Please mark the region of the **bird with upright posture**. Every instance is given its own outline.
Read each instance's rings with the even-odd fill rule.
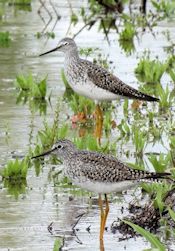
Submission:
[[[120,192],[138,184],[142,182],[152,181],[156,181],[159,179],[165,179],[169,177],[171,173],[158,173],[132,169],[125,164],[120,161],[116,158],[112,156],[92,151],[82,150],[78,150],[74,144],[70,141],[65,139],[63,140],[58,140],[53,146],[51,150],[37,156],[32,157],[36,158],[51,154],[52,153],[57,155],[62,160],[64,167],[64,172],[67,177],[71,179],[74,184],[82,188],[98,194],[99,196],[99,205],[101,214],[100,233],[100,240],[103,240],[103,236],[106,222],[109,210],[109,206],[107,198],[107,194],[114,192]],[[103,202],[101,196],[103,193],[105,196],[105,205],[106,203],[105,212],[103,209]]]
[[[117,77],[112,74],[107,70],[87,60],[79,58],[78,49],[76,44],[74,40],[70,38],[64,38],[58,43],[57,47],[40,55],[42,56],[55,51],[62,51],[65,55],[64,68],[65,74],[67,78],[70,85],[75,92],[88,98],[97,101],[111,101],[117,99],[118,96],[125,98],[128,98],[152,102],[153,101],[159,101],[159,99],[146,94],[141,92],[130,86],[126,84]]]

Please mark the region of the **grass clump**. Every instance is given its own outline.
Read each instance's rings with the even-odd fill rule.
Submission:
[[[175,83],[175,56],[174,55],[172,56],[169,58],[168,57],[167,63],[167,67],[166,71],[169,75],[174,83]]]
[[[26,158],[22,160],[17,159],[14,161],[10,160],[5,167],[1,170],[0,174],[2,178],[3,184],[4,187],[7,188],[9,194],[13,196],[17,199],[20,194],[24,194],[26,189],[27,183],[27,179],[26,181],[27,175],[27,173],[29,165],[29,160],[30,159]]]
[[[156,172],[162,172],[166,171],[167,167],[170,166],[171,158],[170,154],[166,154],[168,155],[162,153],[161,152],[159,156],[154,155],[156,154],[151,154],[148,158],[151,163],[153,166]]]
[[[162,19],[165,18],[173,18],[175,13],[175,2],[173,1],[162,0],[158,2],[155,0],[153,0],[151,1],[154,7],[159,14],[162,14]]]
[[[174,93],[169,90],[168,85],[167,85],[165,89],[161,87],[163,86],[159,85],[156,87],[156,91],[160,101],[159,100],[159,104],[161,111],[164,111],[171,107],[173,103],[174,97]]]
[[[35,99],[44,99],[46,98],[47,88],[46,82],[46,78],[42,79],[41,81],[37,81],[32,75],[32,74],[27,75],[29,76],[19,75],[16,77],[15,86],[21,91],[25,91],[27,95]]]
[[[138,64],[135,70],[135,73],[138,80],[145,83],[150,84],[156,84],[160,83],[161,78],[164,73],[165,73],[166,69],[166,64],[161,63],[159,60],[150,60],[148,56],[146,58],[142,58]]]
[[[12,161],[10,160],[7,164],[3,170],[2,168],[1,175],[3,180],[13,181],[11,182],[16,183],[17,183],[21,180],[26,180],[26,179],[28,168],[29,163],[27,158],[21,161],[18,159],[14,160],[16,161]]]
[[[138,156],[142,156],[142,155],[147,143],[148,135],[146,131],[142,131],[141,132],[140,127],[138,127],[134,125],[132,127],[132,140],[135,147],[137,157]]]
[[[9,47],[10,42],[11,42],[10,34],[7,30],[7,32],[0,32],[0,47]]]
[[[127,54],[131,54],[135,49],[134,42],[133,40],[135,35],[136,35],[136,31],[133,25],[133,24],[127,22],[125,25],[124,29],[122,31],[119,35],[119,43],[122,48]]]

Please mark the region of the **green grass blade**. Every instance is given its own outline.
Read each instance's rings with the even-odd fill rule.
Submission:
[[[166,251],[166,248],[165,247],[159,240],[155,235],[147,231],[141,227],[135,224],[128,221],[123,220],[123,222],[129,225],[130,226],[137,232],[147,239],[147,241],[149,241],[153,247],[153,248],[157,248],[160,251]]]
[[[171,217],[173,220],[174,222],[175,220],[175,211],[174,211],[170,208],[168,208],[169,213]]]

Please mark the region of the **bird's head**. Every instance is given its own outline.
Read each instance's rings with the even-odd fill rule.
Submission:
[[[61,160],[64,160],[67,156],[67,158],[71,155],[77,150],[75,146],[70,140],[64,139],[63,140],[59,140],[55,143],[51,149],[51,150],[48,151],[36,156],[32,157],[32,159],[34,159],[48,155],[53,154],[57,155]]]
[[[70,51],[73,50],[77,50],[77,48],[76,44],[73,39],[69,38],[66,37],[59,41],[58,45],[53,49],[44,53],[43,53],[38,56],[42,56],[50,53],[56,51],[60,51],[65,53]]]

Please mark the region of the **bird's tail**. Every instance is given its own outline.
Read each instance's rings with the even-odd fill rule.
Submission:
[[[144,101],[155,102],[159,102],[159,98],[154,97],[147,94],[145,94],[141,92],[140,93],[140,97],[137,98]]]
[[[132,92],[129,93],[129,91],[127,96],[130,98],[141,100],[151,102],[159,102],[159,98],[154,97],[139,91],[135,89],[132,89]]]
[[[154,173],[147,173],[147,175],[142,179],[147,180],[152,180],[156,181],[157,179],[157,181],[161,179],[165,179],[171,181],[175,182],[174,181],[171,177],[171,173],[166,172],[162,173],[158,173],[152,172]]]

